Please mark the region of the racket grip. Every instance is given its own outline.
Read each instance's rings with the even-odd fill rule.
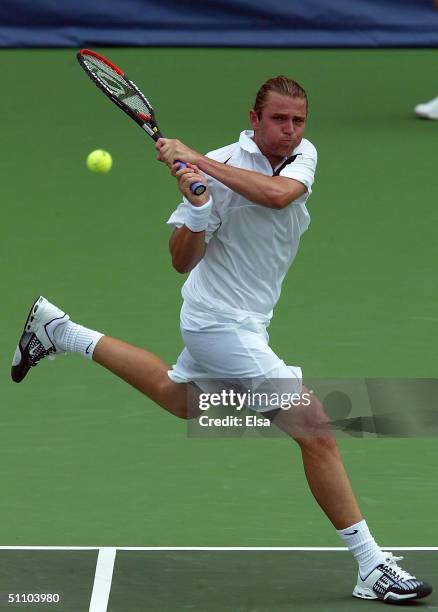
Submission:
[[[191,188],[191,192],[195,195],[199,196],[203,194],[206,190],[206,186],[201,182],[195,182],[190,186]],[[184,168],[188,167],[186,166],[188,165],[181,161],[178,161],[180,169]]]

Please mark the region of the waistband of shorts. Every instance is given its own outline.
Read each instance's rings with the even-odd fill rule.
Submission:
[[[186,304],[190,310],[204,312],[224,318],[234,322],[241,323],[247,321],[251,321],[266,327],[270,324],[271,317],[261,313],[254,312],[235,309],[231,307],[223,307],[220,303],[214,304],[203,302],[199,302],[184,294],[184,304]]]

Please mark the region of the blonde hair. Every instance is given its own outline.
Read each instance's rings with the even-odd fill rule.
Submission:
[[[266,105],[268,96],[270,92],[274,92],[284,96],[288,96],[294,98],[300,98],[306,100],[306,113],[308,110],[308,100],[306,92],[303,87],[293,80],[283,75],[279,75],[266,81],[260,88],[256,95],[254,110],[257,114],[258,118],[261,119],[263,109]]]

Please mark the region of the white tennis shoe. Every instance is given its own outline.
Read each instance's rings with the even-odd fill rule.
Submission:
[[[428,102],[419,104],[415,108],[415,113],[417,117],[434,120],[438,120],[438,96]]]
[[[364,578],[362,578],[359,571],[357,583],[353,591],[353,596],[364,599],[376,599],[381,600],[387,603],[401,603],[407,600],[419,599],[427,596],[432,592],[432,588],[429,584],[418,579],[398,566],[397,561],[403,560],[403,557],[397,557],[389,552],[384,552],[385,557],[383,562],[375,568]]]
[[[54,338],[55,329],[60,325],[68,321],[70,317],[57,307],[49,302],[44,297],[40,296],[33,304],[28,315],[13,358],[11,370],[11,374],[12,380],[18,383],[22,381],[27,374],[30,368],[36,366],[40,360],[46,357],[52,358],[57,354],[64,352],[56,344]]]

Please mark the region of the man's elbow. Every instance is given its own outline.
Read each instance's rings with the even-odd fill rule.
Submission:
[[[293,202],[293,198],[291,198],[290,194],[276,193],[271,196],[270,201],[272,208],[279,210],[280,210],[286,207],[292,202]]]
[[[192,271],[196,266],[199,263],[200,259],[198,260],[185,261],[177,258],[178,257],[172,257],[172,266],[178,273],[182,274],[186,274]]]
[[[185,274],[191,271],[192,267],[189,266],[189,265],[179,261],[176,259],[172,258],[172,266],[177,272],[181,274]]]
[[[272,208],[280,210],[285,208],[291,204],[300,197],[301,193],[291,194],[291,192],[278,192],[273,194],[271,198]]]

